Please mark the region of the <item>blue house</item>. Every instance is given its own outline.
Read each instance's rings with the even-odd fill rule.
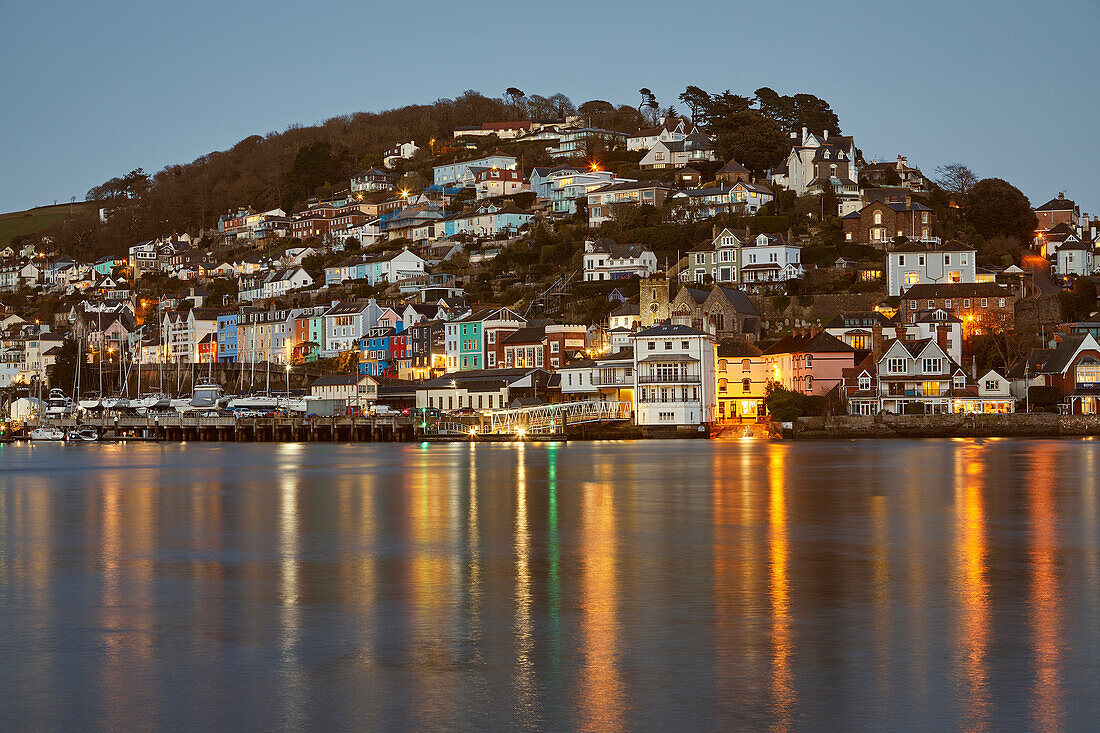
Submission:
[[[397,331],[394,327],[371,327],[365,337],[360,340],[360,354],[359,373],[375,377],[384,376],[395,366],[391,362],[391,340]]]
[[[237,332],[238,312],[232,312],[217,315],[217,362],[233,363],[237,361]]]

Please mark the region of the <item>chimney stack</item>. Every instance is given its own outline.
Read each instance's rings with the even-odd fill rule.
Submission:
[[[823,142],[824,142],[828,141],[829,137],[830,137],[829,132],[827,129],[823,131]]]
[[[936,341],[939,347],[947,354],[947,343],[946,345],[948,329],[947,324],[937,324],[936,329]]]
[[[803,145],[806,141],[808,134],[807,127],[803,126],[802,129],[802,134],[801,141]]]
[[[881,325],[876,325],[872,327],[872,335],[871,352],[873,360],[877,365],[882,352],[883,336],[883,329]]]

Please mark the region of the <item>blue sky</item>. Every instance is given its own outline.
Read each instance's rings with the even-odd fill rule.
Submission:
[[[204,2],[18,3],[0,0],[0,141],[0,212],[82,197],[91,186],[139,166],[151,171],[232,145],[244,137],[344,114],[456,96],[468,88],[499,96],[509,86],[548,95],[562,90],[578,104],[592,97],[637,104],[637,88],[649,86],[666,106],[689,84],[746,94],[766,85],[781,93],[811,92],[828,100],[867,157],[906,155],[927,173],[944,162],[965,161],[980,177],[999,176],[1019,186],[1037,205],[1063,190],[1088,212],[1100,214],[1099,154],[1090,142],[1100,116],[1100,59],[1094,42],[1100,19],[1099,0],[1065,0],[1054,10],[1035,2],[803,3],[561,1],[549,3]]]

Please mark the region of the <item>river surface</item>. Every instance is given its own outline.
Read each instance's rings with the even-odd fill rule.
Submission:
[[[738,440],[468,445],[338,445],[318,444],[0,445],[0,730],[626,730],[1095,730],[1100,714],[1100,441],[956,440],[803,443]]]

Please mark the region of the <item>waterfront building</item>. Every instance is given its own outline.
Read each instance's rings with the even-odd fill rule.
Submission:
[[[766,413],[764,404],[769,380],[768,362],[756,347],[743,340],[727,340],[718,343],[715,373],[717,408],[717,422],[732,421],[754,422],[764,417]]]
[[[634,353],[635,389],[635,423],[642,426],[700,426],[714,422],[716,415],[715,383],[713,378],[715,363],[715,341],[713,336],[686,326],[662,323],[634,334],[631,338]]]
[[[448,372],[489,369],[497,367],[497,345],[499,340],[524,326],[527,320],[509,308],[483,308],[446,324],[445,339],[446,368]]]
[[[909,242],[892,246],[886,253],[885,260],[887,295],[900,296],[916,285],[971,284],[977,283],[976,262],[976,251],[971,247],[956,241],[939,244],[937,240],[925,243]]]
[[[785,389],[809,395],[824,395],[842,382],[844,370],[855,366],[855,352],[853,348],[825,331],[795,333],[782,339],[761,353],[767,368],[767,380],[777,384]]]
[[[515,398],[542,400],[548,396],[548,386],[552,374],[542,369],[513,368],[509,369],[483,369],[448,373],[419,385],[416,389],[416,408],[431,408],[447,411],[468,408],[480,411],[506,408]]]
[[[602,356],[576,360],[567,364],[558,371],[561,396],[563,402],[588,401],[605,401],[630,402],[633,410],[636,385],[633,347],[627,346]]]

